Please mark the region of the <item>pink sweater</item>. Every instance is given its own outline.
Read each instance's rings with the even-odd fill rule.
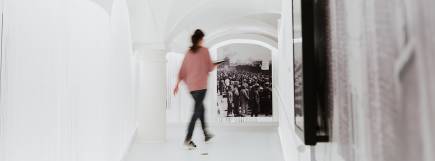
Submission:
[[[194,53],[189,50],[189,51],[185,56],[181,67],[178,76],[179,80],[181,80],[185,82],[187,86],[190,91],[202,90],[207,88],[208,77],[209,73],[210,72],[214,69],[214,65],[212,61],[209,52],[210,51],[206,48],[201,48],[195,53]]]

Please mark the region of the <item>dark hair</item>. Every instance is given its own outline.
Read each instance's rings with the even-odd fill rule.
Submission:
[[[202,47],[199,44],[202,39],[204,38],[205,34],[199,29],[197,29],[191,37],[192,45],[190,48],[190,50],[194,53],[195,53]]]

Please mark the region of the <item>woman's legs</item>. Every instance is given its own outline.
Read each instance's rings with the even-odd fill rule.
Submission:
[[[203,104],[201,103],[202,108],[203,110],[198,114],[199,116],[199,120],[200,118],[202,128],[205,136],[209,135],[208,134],[207,128],[207,124],[205,120],[205,112]]]
[[[205,99],[206,90],[200,90],[198,91],[192,91],[191,94],[193,97],[195,102],[194,111],[193,115],[189,124],[188,131],[185,140],[186,142],[191,140],[193,133],[195,125],[197,119],[200,119],[203,130],[205,135],[207,136],[207,132],[206,130],[207,126],[205,120],[204,111],[205,111],[203,103],[204,97]]]
[[[189,142],[191,139],[193,134],[194,128],[196,121],[198,118],[196,113],[195,112],[192,116],[191,120],[188,127],[188,131],[185,139],[185,142]]]

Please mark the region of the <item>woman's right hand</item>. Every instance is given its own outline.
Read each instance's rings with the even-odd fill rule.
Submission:
[[[180,80],[177,80],[177,82],[173,91],[174,97],[178,92],[179,88]]]
[[[177,84],[174,89],[173,92],[174,96],[178,93],[179,87],[179,85]]]

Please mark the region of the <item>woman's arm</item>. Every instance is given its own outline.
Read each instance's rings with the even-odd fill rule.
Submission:
[[[181,81],[182,80],[178,79],[177,80],[173,93],[175,96],[177,94],[179,89],[179,85]]]
[[[178,93],[179,87],[180,82],[184,79],[186,74],[185,71],[186,73],[185,68],[185,63],[187,54],[184,58],[178,74],[177,79],[177,80],[173,93],[175,96]]]
[[[207,53],[206,52],[207,56],[207,60],[210,68],[209,67],[209,72],[213,71],[219,64],[214,64],[212,60],[211,59],[210,54],[208,49],[206,49]]]

